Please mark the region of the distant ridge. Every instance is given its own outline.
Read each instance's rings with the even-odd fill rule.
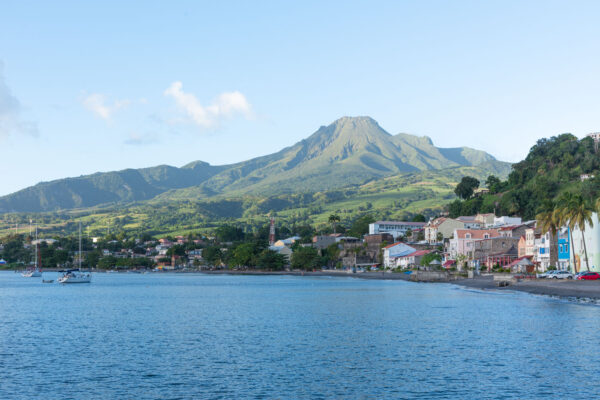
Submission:
[[[510,171],[510,164],[498,161],[488,153],[466,147],[450,148],[436,148],[429,137],[419,137],[403,133],[392,135],[382,129],[376,121],[369,117],[343,117],[329,125],[321,127],[307,138],[276,153],[229,165],[216,166],[200,161],[190,163],[180,168],[164,165],[148,168],[101,173],[40,183],[9,195],[0,197],[0,212],[36,212],[61,210],[154,199],[162,201],[203,198],[251,193],[272,194],[324,190],[362,183],[368,180],[405,173],[450,168],[461,166],[478,166],[503,177]]]

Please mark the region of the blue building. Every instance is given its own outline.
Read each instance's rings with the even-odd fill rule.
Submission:
[[[564,228],[559,231],[557,236],[558,244],[558,269],[563,270],[569,270],[570,251],[569,234],[569,228]]]

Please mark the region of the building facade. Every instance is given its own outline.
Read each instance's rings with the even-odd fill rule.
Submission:
[[[422,229],[427,224],[423,222],[415,222],[393,221],[377,221],[377,222],[369,224],[369,234],[371,235],[385,233],[389,233],[396,239],[399,237],[404,237],[409,230],[412,231]]]

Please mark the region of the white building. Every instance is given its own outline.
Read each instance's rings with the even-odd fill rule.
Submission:
[[[539,270],[542,272],[546,271],[550,265],[550,252],[551,236],[549,232],[545,234],[534,240],[534,262],[539,264]]]
[[[600,140],[600,132],[592,132],[594,133],[589,133],[587,136],[592,138],[595,142],[599,142]]]
[[[398,258],[404,256],[414,253],[416,249],[407,245],[403,243],[395,243],[384,247],[383,252],[383,264],[385,268],[396,268]]]
[[[405,236],[407,231],[412,230],[410,231],[418,230],[422,229],[427,224],[423,222],[415,222],[393,221],[377,221],[377,222],[369,224],[369,234],[371,235],[383,233],[387,233],[391,234],[395,239],[401,236]]]

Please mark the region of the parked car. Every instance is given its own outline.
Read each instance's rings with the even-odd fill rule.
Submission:
[[[564,270],[558,270],[560,271],[555,271],[555,273],[550,276],[553,279],[573,279],[573,274],[568,271]]]
[[[578,280],[596,280],[600,279],[600,274],[596,272],[585,272],[578,277]]]
[[[540,278],[552,278],[552,276],[558,271],[554,270],[550,270],[543,273],[537,274],[537,277]]]
[[[578,280],[580,276],[586,273],[588,271],[581,271],[579,272],[574,275],[574,279]]]

